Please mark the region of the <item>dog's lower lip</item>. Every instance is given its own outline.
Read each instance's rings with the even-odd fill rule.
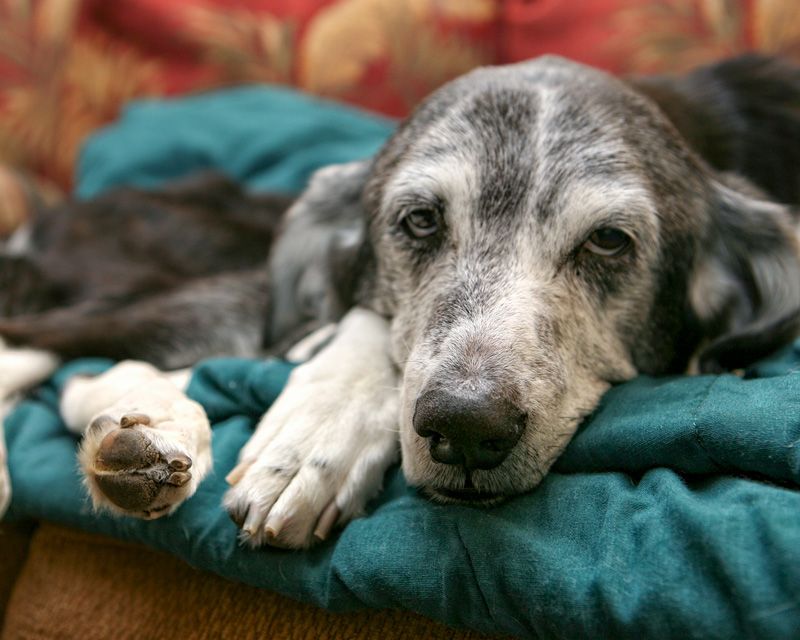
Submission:
[[[457,489],[437,487],[432,489],[432,491],[446,498],[471,502],[483,502],[497,499],[501,494],[493,493],[483,492],[473,488],[463,488]]]

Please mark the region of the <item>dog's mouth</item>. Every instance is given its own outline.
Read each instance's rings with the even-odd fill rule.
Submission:
[[[457,504],[487,507],[498,504],[509,497],[502,494],[482,491],[474,488],[425,487],[423,490],[424,495],[433,501],[443,504]]]
[[[436,486],[426,486],[421,490],[430,500],[443,504],[457,504],[487,507],[498,504],[510,496],[502,493],[487,491],[476,487],[473,483],[470,472],[466,472],[463,486],[458,487]]]

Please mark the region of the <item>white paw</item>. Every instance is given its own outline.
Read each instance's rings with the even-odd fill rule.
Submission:
[[[124,363],[95,378],[78,378],[70,382],[62,399],[62,412],[67,420],[74,422],[81,408],[111,402],[89,419],[78,456],[85,483],[96,509],[106,509],[115,513],[147,519],[154,519],[173,512],[193,494],[212,466],[210,425],[202,406],[188,398],[167,376],[142,363]]]
[[[224,497],[224,506],[241,529],[242,540],[254,546],[265,544],[291,548],[304,548],[327,538],[334,526],[342,525],[362,513],[367,502],[380,490],[384,473],[398,457],[398,396],[391,371],[384,377],[371,375],[358,381],[341,373],[341,366],[332,372],[329,362],[312,361],[294,370],[286,389],[262,419],[253,437],[242,450],[239,464],[227,478],[232,487]]]
[[[20,348],[8,348],[0,336],[0,518],[2,518],[10,503],[12,491],[10,478],[7,465],[7,454],[4,436],[3,419],[12,411],[21,392],[46,380],[58,368],[59,360],[54,354],[34,349]]]
[[[43,382],[54,373],[59,364],[58,358],[52,353],[35,349],[21,348],[6,348],[1,338],[0,341],[0,401],[6,400],[18,393]]]

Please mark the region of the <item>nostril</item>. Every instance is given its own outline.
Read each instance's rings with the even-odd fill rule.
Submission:
[[[508,451],[513,445],[508,440],[502,439],[492,439],[488,440],[480,441],[480,447],[488,451],[493,452],[502,453]]]
[[[508,421],[499,434],[495,433],[500,437],[488,438],[480,441],[478,445],[481,449],[488,452],[505,454],[511,451],[518,441],[527,421],[527,414],[520,412],[519,416]]]
[[[433,444],[437,444],[446,439],[442,434],[438,432],[431,429],[423,428],[418,430],[418,434],[422,437],[431,441]]]
[[[440,434],[435,433],[435,435],[428,438],[428,446],[431,457],[436,461],[445,464],[462,464],[465,460],[464,454],[461,447],[446,438]]]

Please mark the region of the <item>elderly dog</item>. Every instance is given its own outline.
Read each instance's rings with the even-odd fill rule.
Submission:
[[[334,509],[344,521],[363,505],[364,489],[376,487],[393,445],[392,428],[399,426],[404,476],[436,501],[487,505],[536,486],[609,386],[640,373],[660,374],[685,370],[693,354],[704,371],[744,365],[794,336],[800,299],[800,267],[793,220],[787,207],[765,200],[739,177],[718,172],[696,154],[645,92],[680,97],[685,103],[684,119],[712,118],[718,111],[741,118],[746,96],[703,105],[710,111],[689,111],[694,100],[736,77],[729,66],[701,72],[678,86],[645,81],[638,91],[609,76],[560,59],[544,58],[529,63],[475,71],[440,90],[418,109],[372,161],[329,170],[319,177],[306,198],[343,188],[361,194],[365,223],[360,304],[378,313],[355,312],[346,317],[333,343],[300,369],[243,452],[226,503],[250,540],[304,545],[326,533]],[[740,169],[754,161],[747,146],[761,135],[720,118],[717,131],[686,130],[685,135],[722,168]],[[779,167],[787,183],[762,182],[776,194],[796,201],[798,164]],[[315,215],[313,208],[295,207],[295,218]],[[713,138],[733,125],[732,137]]]
[[[334,320],[349,307],[331,340],[293,373],[286,389],[264,417],[230,475],[225,505],[250,543],[305,547],[361,512],[397,453],[399,439],[406,479],[439,502],[489,505],[536,487],[608,387],[642,373],[684,372],[692,359],[703,372],[745,366],[796,335],[800,302],[800,253],[789,203],[798,202],[800,73],[786,64],[748,57],[700,70],[685,78],[624,81],[555,57],[510,66],[480,69],[444,86],[419,107],[372,160],[322,170],[287,215],[285,231],[272,253],[271,340],[302,319]],[[327,242],[336,246],[341,276],[298,292],[297,283],[314,282],[307,271]],[[119,419],[93,431],[92,447],[121,427]],[[309,228],[319,241],[305,241]]]

